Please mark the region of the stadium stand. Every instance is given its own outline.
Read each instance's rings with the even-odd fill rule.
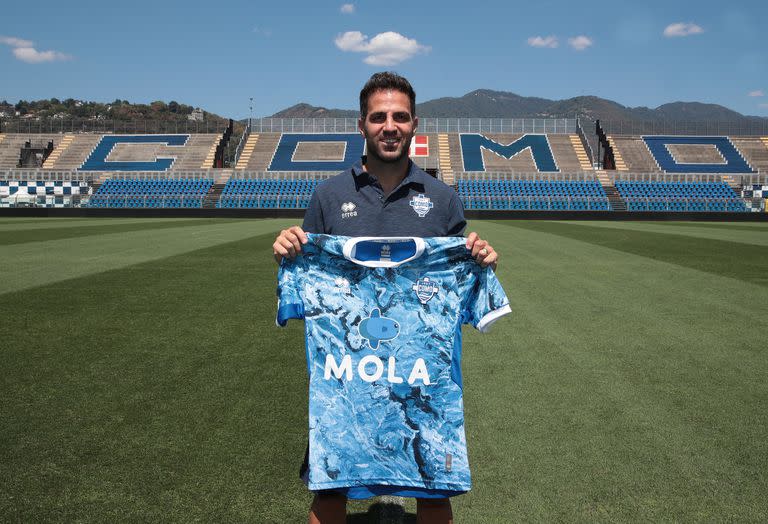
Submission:
[[[641,137],[633,136],[623,136],[609,135],[608,138],[610,144],[613,148],[617,171],[644,172],[658,172],[660,169]]]
[[[768,138],[750,137],[731,137],[731,141],[746,159],[750,166],[760,173],[768,173]]]
[[[599,181],[592,175],[586,175],[573,179],[562,179],[555,177],[544,177],[536,174],[522,175],[497,174],[492,177],[465,174],[457,179],[457,189],[466,209],[525,210],[578,210],[609,211],[610,207],[607,197]]]
[[[183,134],[181,135],[104,135],[79,169],[83,171],[164,171],[172,170],[183,171],[200,169],[208,157],[212,148],[217,146],[221,136],[217,134]]]
[[[669,181],[616,181],[615,185],[625,202],[629,211],[670,211],[679,212],[683,211],[694,212],[721,211],[744,212],[746,208],[743,201],[735,191],[725,182],[707,182],[703,181],[695,182]]]
[[[258,176],[230,178],[223,190],[217,208],[278,208],[295,209],[307,207],[312,194],[319,183],[329,175],[292,173],[286,174],[268,174],[264,173]]]
[[[464,133],[459,136],[461,149],[463,172],[559,172],[547,134],[488,134]]]
[[[105,180],[90,199],[89,207],[100,208],[201,208],[205,197],[211,188],[214,182],[212,178],[145,178],[119,177]]]
[[[699,137],[677,136],[643,136],[643,140],[654,158],[660,169],[668,173],[750,173],[754,172],[743,156],[734,146],[728,137]],[[684,156],[676,158],[675,154]]]
[[[235,168],[249,171],[262,172],[267,170],[271,162],[280,139],[281,133],[259,133],[250,135],[242,154]],[[249,151],[248,149],[249,145],[254,147]]]
[[[340,172],[357,162],[364,153],[364,138],[358,133],[328,133],[316,134],[294,133],[283,133],[281,137],[267,171],[329,171]]]
[[[42,147],[52,141],[55,147],[62,139],[62,135],[56,134],[24,134],[8,133],[0,144],[0,169],[8,169],[17,168],[20,157],[20,152],[26,142],[31,142],[33,146],[38,146]]]
[[[101,139],[101,135],[93,134],[79,134],[71,135],[65,135],[59,144],[43,165],[43,169],[71,170],[75,170],[79,169]]]

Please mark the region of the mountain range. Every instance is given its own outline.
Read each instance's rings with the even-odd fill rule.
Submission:
[[[653,109],[646,107],[627,107],[613,101],[594,96],[582,96],[561,100],[553,100],[536,97],[525,97],[509,92],[478,89],[459,97],[444,97],[417,104],[416,113],[421,117],[530,118],[577,118],[608,121],[653,122],[717,122],[763,124],[768,123],[768,117],[746,116],[720,105],[695,102],[676,102],[665,104]],[[272,118],[357,118],[358,110],[331,109],[300,103],[273,114]]]

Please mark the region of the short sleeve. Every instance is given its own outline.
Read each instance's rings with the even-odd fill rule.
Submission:
[[[447,222],[447,228],[445,236],[463,236],[466,226],[466,221],[464,215],[464,209],[461,200],[455,191],[450,191],[453,192],[449,206],[449,214]]]
[[[304,318],[304,303],[301,295],[302,283],[305,271],[304,257],[300,256],[293,260],[283,259],[278,270],[278,285],[277,289],[278,305],[276,324],[281,327],[284,327],[289,319],[300,319]]]
[[[493,270],[488,267],[479,271],[470,291],[465,307],[465,316],[466,322],[472,325],[482,332],[488,332],[492,324],[504,315],[511,313],[509,300]]]

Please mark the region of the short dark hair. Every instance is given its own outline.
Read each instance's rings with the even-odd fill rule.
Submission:
[[[393,72],[377,72],[372,75],[360,92],[360,114],[363,119],[366,118],[368,110],[368,101],[370,97],[374,92],[382,90],[395,90],[404,93],[409,97],[410,103],[410,111],[412,116],[415,116],[415,91],[407,79]]]

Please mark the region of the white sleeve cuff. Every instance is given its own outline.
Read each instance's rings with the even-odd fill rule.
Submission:
[[[511,308],[509,304],[504,306],[489,313],[484,316],[476,326],[479,331],[483,333],[487,333],[490,329],[491,325],[497,320],[503,316],[511,313]]]

